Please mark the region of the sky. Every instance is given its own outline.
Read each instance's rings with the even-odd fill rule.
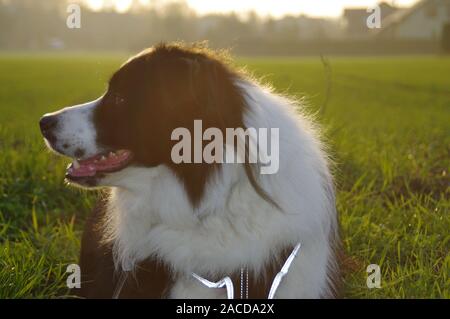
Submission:
[[[274,17],[279,17],[288,14],[306,14],[311,16],[332,17],[336,17],[341,15],[343,8],[348,7],[369,7],[375,5],[380,0],[185,0],[189,6],[200,14],[213,13],[243,12],[252,10],[263,16],[270,15]],[[93,9],[101,10],[103,4],[107,2],[113,3],[117,11],[122,12],[126,12],[131,4],[132,0],[86,0]],[[410,6],[419,0],[385,0],[386,2],[393,3],[400,6]],[[155,0],[138,0],[145,5]],[[159,3],[166,1],[175,1],[173,0],[156,0]]]

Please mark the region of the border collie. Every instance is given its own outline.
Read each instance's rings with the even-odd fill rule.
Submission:
[[[82,241],[80,263],[82,279],[79,295],[90,298],[227,298],[227,289],[208,287],[205,282],[213,283],[227,277],[233,285],[235,296],[243,298],[267,298],[276,276],[288,259],[291,264],[275,292],[274,298],[335,298],[340,275],[336,248],[340,245],[333,184],[328,158],[320,141],[317,127],[301,111],[301,105],[291,99],[276,94],[240,71],[236,70],[219,54],[202,47],[162,44],[146,50],[131,58],[112,75],[106,93],[96,100],[85,104],[64,108],[57,112],[45,115],[40,121],[41,131],[50,149],[73,160],[66,171],[67,182],[86,188],[103,188],[107,194],[87,221]],[[170,136],[176,128],[185,128],[193,133],[195,120],[201,120],[204,128],[216,128],[223,132],[228,128],[279,128],[279,168],[275,174],[260,174],[259,165],[245,161],[238,163],[174,162],[170,154],[176,142]],[[299,243],[301,247],[292,260],[292,251]],[[246,158],[249,143],[245,137]]]

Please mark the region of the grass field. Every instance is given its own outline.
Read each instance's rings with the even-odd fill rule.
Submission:
[[[450,58],[424,57],[394,58],[331,58],[331,89],[324,115],[318,117],[324,128],[336,166],[335,172],[338,190],[338,206],[346,255],[345,280],[345,298],[450,298],[449,258],[450,244]],[[35,298],[67,296],[65,268],[68,264],[77,262],[83,222],[94,202],[96,194],[66,187],[62,181],[67,161],[48,154],[38,131],[38,119],[43,113],[97,97],[105,88],[106,78],[123,62],[124,56],[14,56],[0,55],[0,298]],[[238,64],[248,65],[248,70],[272,83],[278,91],[305,98],[311,112],[316,112],[325,99],[327,83],[324,68],[319,58],[287,59],[239,59]],[[382,280],[380,289],[368,289],[366,285],[366,267],[370,264],[381,265]]]

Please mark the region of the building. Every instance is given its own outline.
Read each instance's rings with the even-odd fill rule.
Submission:
[[[439,40],[448,37],[445,30],[449,30],[450,26],[450,0],[422,0],[410,8],[397,14],[395,13],[385,19],[382,19],[382,27],[378,35],[388,38],[414,40]]]

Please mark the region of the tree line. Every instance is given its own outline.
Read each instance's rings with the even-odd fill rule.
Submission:
[[[184,41],[188,42],[199,41],[207,39],[213,47],[233,47],[242,43],[250,43],[254,41],[281,41],[298,40],[300,33],[297,17],[289,16],[281,19],[263,18],[252,12],[248,13],[243,17],[234,13],[226,14],[212,14],[199,16],[183,2],[170,2],[157,7],[149,7],[139,6],[137,1],[128,13],[119,13],[113,10],[92,11],[79,0],[82,6],[81,13],[81,29],[69,29],[66,25],[68,3],[74,3],[74,1],[58,0],[0,0],[0,49],[19,50],[40,50],[57,49],[80,50],[133,50],[162,41]],[[326,36],[319,26],[314,32],[314,36],[319,37]]]

